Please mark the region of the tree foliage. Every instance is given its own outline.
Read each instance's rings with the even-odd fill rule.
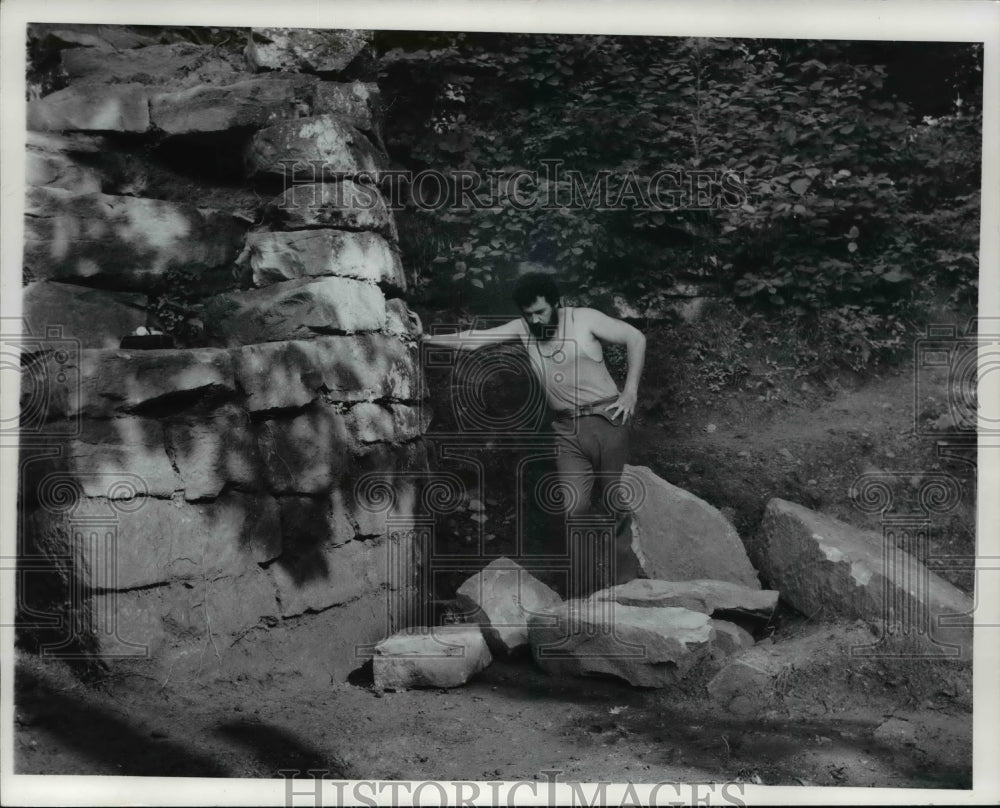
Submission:
[[[610,288],[639,306],[657,303],[678,282],[700,282],[760,308],[780,307],[797,317],[839,309],[841,319],[895,312],[931,287],[968,295],[976,290],[981,112],[975,91],[981,53],[975,45],[957,44],[933,52],[950,60],[949,84],[938,89],[953,98],[948,115],[920,119],[907,99],[898,97],[900,71],[920,68],[918,49],[904,59],[886,43],[857,43],[644,37],[482,34],[381,34],[381,83],[391,103],[386,127],[390,150],[406,169],[439,169],[451,179],[451,201],[461,197],[462,171],[498,179],[490,204],[412,209],[404,222],[407,260],[436,300],[488,293],[525,260],[556,266],[568,286]],[[662,171],[703,172],[739,179],[739,194],[706,180],[707,206],[687,197],[678,204],[650,205],[642,190]],[[607,177],[611,210],[580,203],[601,176]],[[520,170],[538,174],[538,182],[512,181]],[[955,75],[965,81],[965,98],[956,103]],[[879,55],[891,55],[895,73],[875,61]],[[552,160],[561,160],[559,181],[552,180]],[[523,205],[526,190],[535,204]]]

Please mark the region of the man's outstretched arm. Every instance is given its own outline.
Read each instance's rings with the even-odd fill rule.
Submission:
[[[601,340],[616,344],[624,344],[627,349],[627,373],[625,383],[617,401],[604,409],[611,410],[611,418],[616,419],[620,413],[623,424],[635,413],[639,383],[644,363],[646,340],[642,332],[625,322],[608,316],[596,310],[587,309],[588,323],[594,336]]]
[[[502,325],[487,329],[471,329],[453,334],[430,335],[425,333],[422,337],[423,344],[433,347],[446,348],[456,350],[473,350],[490,345],[514,341],[520,338],[523,331],[523,325],[521,320],[513,320]]]

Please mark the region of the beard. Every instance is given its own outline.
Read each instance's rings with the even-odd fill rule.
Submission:
[[[531,335],[537,340],[546,342],[551,340],[555,336],[558,329],[558,309],[553,309],[546,323],[527,323]]]

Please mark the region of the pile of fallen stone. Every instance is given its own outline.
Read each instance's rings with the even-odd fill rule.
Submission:
[[[455,687],[489,665],[494,658],[528,652],[543,670],[559,676],[611,676],[640,687],[667,687],[706,662],[719,669],[707,686],[710,694],[733,712],[751,712],[767,702],[770,687],[801,657],[800,640],[755,644],[754,637],[772,619],[780,597],[791,607],[811,617],[849,618],[882,625],[882,638],[868,637],[872,649],[901,632],[925,651],[947,658],[971,658],[971,599],[889,539],[780,499],[769,501],[760,531],[748,547],[765,580],[778,589],[761,589],[754,569],[733,526],[712,506],[656,477],[647,468],[625,468],[642,480],[646,495],[633,514],[633,547],[647,576],[567,601],[510,558],[498,558],[459,587],[456,600],[467,622],[443,627],[413,627],[378,643],[372,664],[377,688]],[[820,635],[805,642],[826,642]]]
[[[560,675],[611,675],[641,687],[666,687],[707,657],[721,658],[754,645],[753,635],[744,627],[767,622],[777,605],[778,593],[715,580],[673,581],[639,579],[593,593],[589,597],[563,601],[558,594],[510,558],[499,558],[464,583],[458,591],[458,600],[465,610],[467,623],[436,627],[420,627],[399,632],[376,646],[373,665],[376,688],[451,687],[462,684],[492,662],[494,656],[507,657],[528,651],[543,670]]]

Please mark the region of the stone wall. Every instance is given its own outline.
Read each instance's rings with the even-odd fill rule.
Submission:
[[[379,129],[379,93],[372,80],[371,38],[363,32],[268,29],[167,29],[38,24],[29,30],[29,83],[24,271],[25,360],[22,373],[21,628],[48,653],[91,653],[218,665],[271,641],[274,666],[302,667],[304,657],[287,635],[293,626],[308,639],[310,664],[337,678],[359,665],[354,646],[379,640],[402,619],[389,605],[412,598],[412,532],[405,529],[421,470],[426,467],[415,318],[409,313],[393,218],[370,179],[388,164]],[[142,327],[174,331],[174,348],[121,349],[121,339]],[[396,504],[364,501],[356,483],[370,471],[392,478]],[[287,168],[295,161],[307,169],[291,188]]]

